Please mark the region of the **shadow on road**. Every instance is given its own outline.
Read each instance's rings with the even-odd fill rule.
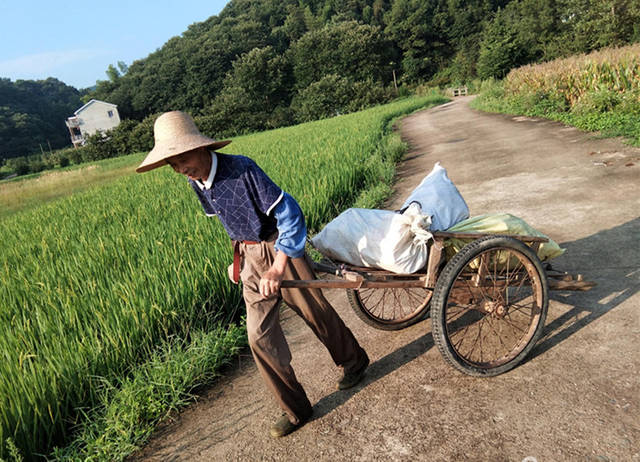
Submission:
[[[595,281],[597,286],[586,292],[554,291],[550,293],[550,299],[572,307],[548,324],[545,329],[545,335],[532,352],[530,359],[546,352],[578,331],[606,314],[640,291],[640,217],[626,223],[578,240],[560,244],[568,251],[553,265],[571,273],[576,272],[582,273],[586,280]]]
[[[381,358],[370,365],[362,382],[351,389],[334,392],[320,399],[314,406],[314,412],[312,420],[321,418],[348,401],[353,396],[358,393],[361,389],[366,387],[420,356],[429,350],[434,344],[431,333],[428,333]]]

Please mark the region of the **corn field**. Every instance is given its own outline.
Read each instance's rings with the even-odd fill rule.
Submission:
[[[550,94],[557,93],[563,98],[569,107],[573,107],[588,93],[606,90],[618,93],[629,93],[640,94],[640,43],[619,48],[604,49],[584,55],[578,55],[545,63],[528,65],[512,70],[503,81],[506,94],[520,94],[533,93]]]
[[[217,219],[206,218],[185,179],[165,167],[142,175],[130,175],[56,201],[0,219],[0,320],[0,358],[0,457],[6,456],[5,440],[10,437],[27,457],[46,453],[54,445],[62,445],[82,412],[94,405],[102,378],[123,376],[145,360],[157,345],[175,336],[187,338],[191,329],[209,326],[216,319],[224,319],[241,306],[241,292],[227,281],[226,268],[231,259],[230,241]],[[298,199],[304,211],[309,229],[314,231],[356,200],[360,191],[383,180],[373,154],[380,150],[385,128],[392,118],[443,100],[432,96],[405,100],[357,113],[239,138],[222,151],[251,156],[285,190]]]

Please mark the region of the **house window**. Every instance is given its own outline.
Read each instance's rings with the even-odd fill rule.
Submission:
[[[112,115],[114,115],[112,110],[109,110],[108,113],[108,117],[110,117],[110,118],[114,116]]]

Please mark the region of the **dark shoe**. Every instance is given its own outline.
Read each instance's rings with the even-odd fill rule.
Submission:
[[[270,431],[270,435],[275,438],[283,437],[291,433],[303,425],[304,425],[311,415],[305,419],[301,419],[298,424],[293,424],[284,412],[281,417],[271,426]]]
[[[362,362],[355,368],[351,371],[345,372],[342,378],[339,382],[337,386],[339,390],[342,390],[350,388],[358,384],[362,379],[369,364],[369,359],[365,352],[365,356]]]

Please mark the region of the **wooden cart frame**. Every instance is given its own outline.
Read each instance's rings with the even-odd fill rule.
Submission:
[[[543,266],[537,255],[540,245],[549,241],[545,238],[531,236],[436,232],[430,244],[428,261],[424,270],[410,274],[398,274],[380,269],[357,267],[329,260],[314,264],[314,271],[338,277],[309,280],[287,280],[282,282],[282,288],[346,288],[349,300],[356,313],[364,322],[379,329],[394,330],[405,328],[430,315],[434,340],[445,360],[459,371],[476,376],[493,376],[510,370],[523,360],[540,337],[547,313],[549,290],[589,290],[594,283],[551,269],[550,265]],[[471,241],[448,259],[445,250],[447,240],[452,238]]]

